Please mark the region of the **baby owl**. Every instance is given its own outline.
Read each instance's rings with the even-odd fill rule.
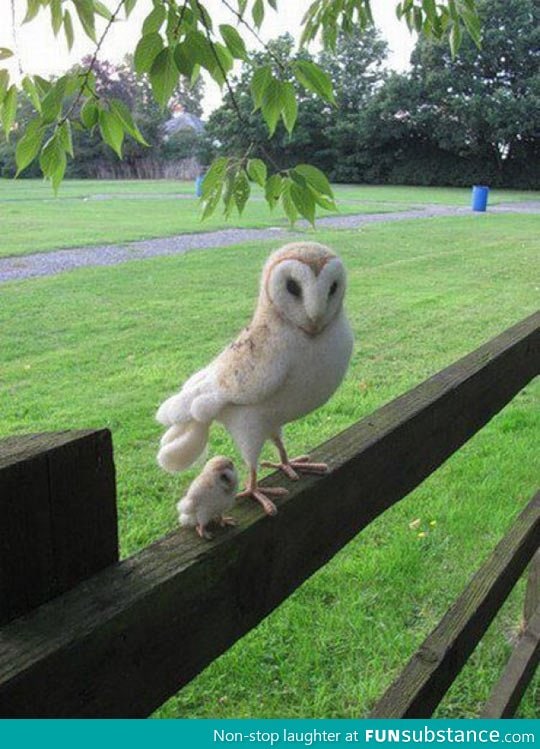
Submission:
[[[335,391],[345,375],[352,351],[353,336],[343,308],[347,274],[341,260],[329,248],[317,243],[299,242],[286,245],[270,255],[263,269],[258,303],[252,321],[229,346],[206,367],[189,378],[178,393],[167,399],[157,411],[157,420],[168,428],[161,441],[157,462],[167,471],[180,471],[189,467],[205,449],[212,420],[220,421],[230,433],[250,470],[247,488],[238,497],[248,496],[257,500],[269,515],[275,514],[276,508],[270,497],[287,494],[284,488],[259,487],[257,481],[258,460],[265,441],[271,439],[279,451],[280,463],[263,465],[279,468],[291,479],[296,480],[301,472],[320,474],[326,472],[327,466],[321,463],[312,463],[306,455],[290,460],[282,441],[282,426],[309,413],[326,402]]]
[[[184,497],[178,502],[177,506],[179,521],[182,526],[195,527],[201,538],[211,539],[212,536],[207,529],[209,523],[216,520],[221,526],[237,524],[233,519],[224,515],[226,511],[231,509],[234,504],[235,496],[238,486],[238,476],[231,460],[222,456],[216,456],[207,462],[201,474],[193,481]]]

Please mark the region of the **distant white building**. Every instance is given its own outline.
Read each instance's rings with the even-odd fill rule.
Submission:
[[[173,109],[173,114],[171,118],[163,124],[164,140],[179,132],[192,130],[201,134],[204,130],[204,123],[199,117],[184,110],[181,105],[176,105]]]

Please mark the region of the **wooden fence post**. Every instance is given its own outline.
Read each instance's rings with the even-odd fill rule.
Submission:
[[[19,436],[0,440],[0,625],[8,622],[73,587],[79,582],[118,560],[118,545],[115,479],[111,438],[108,430],[85,430]]]

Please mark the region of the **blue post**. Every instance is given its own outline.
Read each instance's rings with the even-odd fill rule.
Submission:
[[[474,211],[485,212],[487,205],[488,201],[489,187],[485,186],[481,186],[475,185],[472,190],[472,210]]]
[[[204,179],[204,175],[198,175],[195,181],[195,190],[197,198],[202,196],[202,183]]]

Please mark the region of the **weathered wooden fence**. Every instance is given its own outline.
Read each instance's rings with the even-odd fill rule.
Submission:
[[[141,717],[149,714],[260,621],[376,517],[405,496],[479,430],[540,371],[540,313],[526,319],[313,451],[316,458],[329,462],[330,474],[293,484],[276,517],[268,520],[253,504],[243,503],[236,512],[241,525],[208,543],[178,529],[129,559],[118,561],[114,471],[110,435],[106,430],[14,437],[0,444],[0,717]],[[374,709],[374,717],[427,716],[435,709],[540,545],[540,495],[535,496],[459,598]],[[513,714],[539,658],[539,554],[531,566],[525,609],[525,631],[485,709],[486,716]]]

